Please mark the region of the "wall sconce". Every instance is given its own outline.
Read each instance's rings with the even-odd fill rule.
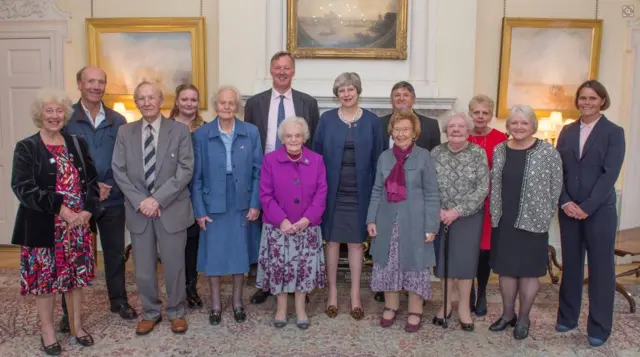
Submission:
[[[115,102],[113,108],[113,110],[119,113],[124,116],[127,122],[131,122],[134,121],[134,117],[132,113],[130,111],[126,110],[125,104],[122,102]]]

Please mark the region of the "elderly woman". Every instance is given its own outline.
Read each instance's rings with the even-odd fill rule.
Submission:
[[[548,258],[548,232],[551,220],[555,214],[557,202],[562,188],[562,165],[559,153],[548,143],[533,137],[537,130],[537,118],[531,106],[519,105],[511,108],[505,126],[512,139],[497,145],[493,156],[492,189],[490,198],[493,233],[491,266],[498,275],[503,304],[503,315],[489,327],[490,331],[503,331],[508,325],[515,326],[513,337],[519,340],[527,337],[530,323],[529,317],[539,286],[538,278],[545,275]],[[519,318],[515,313],[515,302],[519,294]]]
[[[170,118],[187,126],[192,133],[203,125],[204,121],[198,110],[199,102],[199,92],[196,86],[192,84],[181,84],[176,89],[175,93],[176,97],[174,105],[170,113]],[[197,256],[200,231],[199,225],[196,222],[187,229],[187,241],[185,251],[186,298],[187,303],[190,308],[198,308],[202,307],[202,301],[197,292],[197,279],[198,275],[197,266]]]
[[[578,87],[575,97],[575,106],[581,113],[580,119],[564,127],[558,138],[557,147],[563,162],[564,182],[559,202],[561,209],[558,215],[561,235],[563,269],[556,332],[566,332],[577,327],[579,320],[583,286],[585,251],[588,255],[589,297],[589,315],[587,329],[589,344],[595,347],[603,345],[611,334],[616,280],[615,275],[614,249],[618,218],[616,207],[616,196],[615,185],[621,170],[625,153],[624,129],[613,123],[601,113],[610,107],[610,97],[603,84],[595,80],[588,80]]]
[[[485,151],[479,146],[468,141],[468,136],[474,126],[472,119],[465,113],[456,113],[445,120],[443,130],[447,138],[446,142],[434,148],[431,153],[435,161],[441,202],[440,217],[441,225],[437,243],[437,264],[436,275],[440,278],[444,278],[443,285],[448,283],[447,290],[452,291],[454,279],[457,283],[459,301],[458,310],[461,326],[464,331],[473,331],[474,327],[469,304],[472,281],[476,277],[484,212],[483,205],[489,190],[489,170]],[[449,301],[433,319],[433,324],[442,326],[445,313],[450,316],[451,307]],[[449,250],[446,256],[444,239],[448,239]]]
[[[274,327],[281,328],[287,324],[287,293],[295,293],[296,324],[301,330],[310,327],[305,305],[306,294],[316,288],[323,288],[325,284],[325,266],[320,226],[325,207],[327,190],[325,165],[321,156],[304,147],[304,143],[309,139],[309,128],[305,119],[298,117],[290,117],[282,121],[278,129],[278,137],[284,145],[269,154],[265,155],[261,171],[260,188],[260,199],[263,209],[263,235],[261,241],[258,273],[257,278],[257,287],[277,296],[277,309],[273,323]]]
[[[387,130],[394,141],[393,147],[383,152],[378,161],[375,183],[372,192],[367,219],[369,235],[373,238],[371,252],[374,263],[371,284],[372,291],[385,291],[385,306],[380,321],[382,327],[393,326],[399,306],[399,292],[405,290],[409,292],[409,314],[405,328],[406,332],[416,332],[421,328],[422,320],[423,300],[431,298],[430,279],[430,268],[436,264],[433,242],[439,227],[440,202],[435,167],[428,150],[416,146],[415,141],[421,130],[419,118],[412,111],[405,110],[393,113]]]
[[[12,244],[20,245],[20,291],[22,296],[31,295],[36,297],[36,304],[41,326],[41,343],[46,354],[59,355],[62,351],[53,326],[54,294],[65,294],[69,305],[69,313],[72,337],[83,346],[93,346],[93,338],[84,330],[81,316],[82,304],[82,288],[90,286],[94,278],[94,260],[89,222],[97,210],[99,194],[96,171],[85,141],[81,138],[64,134],[60,131],[70,119],[72,112],[72,101],[61,91],[45,89],[39,92],[32,106],[32,118],[39,132],[18,142],[15,147],[12,172],[11,187],[20,203],[15,221]]]
[[[260,172],[263,155],[257,126],[239,120],[235,116],[240,107],[240,92],[233,86],[222,86],[214,96],[213,103],[217,116],[212,122],[203,125],[194,135],[194,173],[191,191],[196,220],[201,229],[197,261],[198,270],[210,278],[211,296],[212,304],[209,319],[210,324],[217,325],[221,322],[221,278],[225,275],[233,275],[232,309],[235,322],[242,323],[247,319],[242,301],[243,275],[249,271],[249,260],[247,244],[248,235],[247,222],[256,220],[260,214],[259,185]]]
[[[468,141],[482,147],[486,153],[490,171],[492,167],[492,157],[494,148],[499,144],[507,140],[507,136],[502,132],[493,128],[488,125],[493,118],[494,110],[494,102],[490,97],[481,94],[473,97],[468,104],[469,114],[473,120],[474,124],[474,128],[468,137]],[[484,217],[477,272],[477,296],[472,284],[470,304],[471,311],[478,316],[484,316],[487,312],[486,289],[489,279],[491,273],[491,269],[489,265],[491,244],[491,217],[489,209],[489,196],[484,201]]]
[[[363,242],[367,239],[366,219],[378,158],[382,150],[382,134],[379,119],[375,114],[360,107],[358,103],[362,89],[360,77],[356,73],[348,72],[338,76],[334,82],[333,92],[340,102],[340,107],[323,113],[320,119],[312,144],[313,150],[323,156],[327,169],[327,203],[322,225],[322,233],[326,243],[326,253],[329,290],[326,313],[332,319],[338,315],[337,301],[338,297],[336,283],[340,243],[348,243],[348,258],[351,277],[351,316],[358,321],[364,318],[360,297],[360,277],[363,261]]]

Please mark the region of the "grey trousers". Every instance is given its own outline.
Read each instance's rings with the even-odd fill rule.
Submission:
[[[186,229],[176,233],[170,233],[166,231],[160,220],[156,218],[150,221],[143,232],[139,234],[131,233],[131,238],[135,270],[136,282],[143,308],[145,320],[154,320],[160,317],[162,305],[158,292],[157,271],[157,253],[159,250],[167,296],[166,311],[169,319],[183,318],[185,314],[184,304],[186,297],[185,266],[184,253],[187,237]]]

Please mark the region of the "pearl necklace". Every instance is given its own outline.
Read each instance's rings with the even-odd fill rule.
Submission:
[[[344,116],[344,114],[340,108],[338,111],[338,115],[341,121],[342,121],[346,124],[351,128],[352,124],[359,120],[363,113],[362,109],[358,108],[354,117],[350,120],[346,120]]]

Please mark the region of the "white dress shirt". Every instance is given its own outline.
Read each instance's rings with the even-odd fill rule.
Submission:
[[[153,143],[156,151],[156,160],[157,158],[157,152],[159,135],[160,131],[161,121],[161,116],[159,116],[151,125],[153,129],[153,133],[154,137]],[[142,152],[144,153],[144,145],[148,130],[147,127],[149,123],[143,118],[142,121]],[[143,166],[144,164],[144,154],[143,155]]]
[[[278,109],[280,102],[280,95],[284,95],[283,104],[284,104],[285,118],[291,117],[296,115],[292,97],[292,92],[291,88],[284,93],[280,93],[272,87],[272,93],[269,110],[268,119],[267,135],[265,145],[265,154],[275,150],[278,126]]]
[[[98,128],[101,123],[106,119],[106,116],[104,108],[101,102],[100,105],[100,109],[98,113],[95,118],[92,118],[92,117],[89,110],[85,107],[81,99],[80,103],[84,111],[86,116],[90,121],[93,124],[94,128]]]

